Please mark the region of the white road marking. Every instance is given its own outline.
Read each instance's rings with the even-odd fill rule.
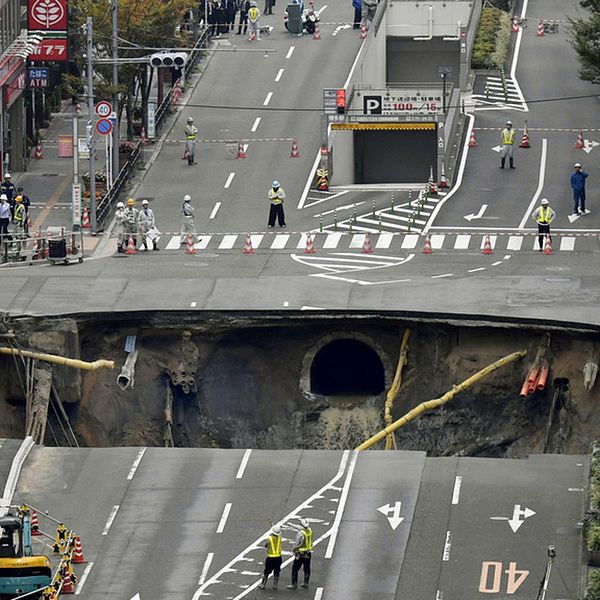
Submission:
[[[271,99],[273,95],[273,92],[268,92],[268,93],[263,103],[263,106],[267,106],[270,102]]]
[[[454,249],[462,249],[460,250],[468,249],[471,237],[470,235],[462,234],[458,235],[457,236],[455,242]]]
[[[286,246],[289,240],[290,236],[289,234],[277,234],[275,237],[271,246],[271,249],[284,249]]]
[[[328,6],[329,5],[324,5],[320,10],[316,11],[315,12],[316,15],[319,16],[325,11]]]
[[[240,479],[242,478],[248,462],[250,455],[252,451],[251,449],[247,449],[244,454],[236,475],[236,479]]]
[[[439,590],[437,590],[436,596],[435,600],[443,600],[443,592]]]
[[[203,566],[202,570],[201,575],[198,581],[198,585],[203,585],[205,581],[212,563],[214,556],[214,552],[208,553]]]
[[[306,248],[307,242],[307,235],[306,233],[302,233],[296,247],[298,249],[302,249]]]
[[[231,184],[233,179],[235,176],[235,172],[230,172],[230,173],[224,185],[224,188],[227,189],[229,188]]]
[[[347,499],[352,478],[358,457],[359,453],[358,451],[354,450],[352,456],[340,498],[340,500],[333,524],[331,530],[329,541],[325,555],[326,560],[332,557],[336,541],[339,528]]]
[[[493,263],[492,262],[492,266],[497,266],[502,264],[504,262],[502,261],[497,261]]]
[[[581,488],[568,488],[568,491],[571,492],[582,492],[585,490]]]
[[[127,480],[132,480],[146,451],[146,446],[139,451],[137,456],[133,463],[131,468],[127,477]]]
[[[291,46],[289,49],[287,54],[285,58],[288,59],[290,59],[294,51],[295,47],[296,46]]]
[[[229,515],[231,509],[232,503],[226,503],[219,523],[217,528],[216,533],[223,533],[227,519]]]
[[[524,229],[526,224],[531,217],[531,215],[541,193],[544,185],[546,163],[547,147],[547,138],[542,138],[542,145],[540,163],[540,169],[539,173],[538,186],[534,195],[528,206],[522,219],[519,225],[519,229]]]
[[[321,600],[323,595],[323,589],[322,587],[318,587],[317,589],[316,587],[315,593],[314,600]]]
[[[209,219],[214,219],[221,206],[222,203],[220,202],[216,202],[214,207],[209,217]]]
[[[234,234],[232,235],[225,235],[222,240],[218,248],[221,249],[232,249],[237,239],[238,235]]]
[[[406,234],[402,242],[401,248],[404,249],[413,249],[415,248],[417,244],[419,239],[419,235],[413,234]]]
[[[468,273],[472,273],[485,270],[487,269],[484,267],[478,267],[480,268],[476,268],[468,270]]]
[[[265,236],[261,234],[254,234],[250,236],[253,249],[257,249],[262,241],[263,237]]]
[[[453,505],[457,505],[459,503],[461,486],[462,484],[462,476],[456,476],[455,481],[452,498],[452,503]]]
[[[343,195],[349,193],[349,190],[344,190],[335,194],[327,195],[325,197],[317,199],[313,198],[308,198],[306,199],[316,200],[310,204],[304,205],[304,208],[309,208],[320,203],[331,200],[335,198]],[[329,211],[321,214],[329,214],[333,212],[333,209]],[[334,210],[340,210],[343,208],[348,208],[348,206],[344,207],[339,207]],[[356,207],[357,206],[364,203],[364,201],[362,202],[356,203]],[[354,206],[354,202],[353,204],[349,206]]]
[[[261,117],[256,117],[256,118],[251,129],[251,132],[256,132],[261,121]]]
[[[283,306],[284,307],[289,307],[289,301],[284,301]]]
[[[167,244],[165,249],[171,250],[175,250],[179,248],[181,244],[180,241],[180,237],[178,234],[177,236],[173,236],[169,242]]]
[[[393,236],[392,233],[386,232],[382,232],[379,236],[375,246],[378,249],[384,248],[389,248],[393,240]]]
[[[364,234],[355,234],[354,236],[353,234],[349,247],[351,249],[362,248],[363,245],[365,241],[366,235]]]
[[[444,278],[445,278],[453,276],[453,273],[446,273],[448,274],[443,274],[430,277],[433,279]]]
[[[443,234],[434,234],[430,236],[431,245],[432,249],[442,249],[445,238],[445,235]]]
[[[342,233],[338,232],[334,232],[336,233],[331,233],[327,234],[327,236],[323,246],[324,249],[329,249],[336,248],[340,241],[342,237]]]
[[[560,241],[560,250],[563,251],[572,251],[574,250],[575,242],[575,237],[569,237],[562,237]]]
[[[110,529],[113,523],[120,506],[121,505],[114,505],[112,509],[103,531],[102,534],[104,536],[108,535]]]
[[[194,301],[190,303],[190,307],[193,308],[197,307],[197,303],[198,302]]]
[[[520,251],[522,246],[523,238],[522,236],[509,236],[507,247],[507,250]]]
[[[451,542],[451,536],[450,531],[447,531],[446,539],[444,547],[443,557],[443,561],[449,561],[450,556]]]
[[[75,595],[79,595],[92,568],[94,564],[94,562],[89,562],[86,566],[75,591]]]
[[[280,68],[275,78],[275,82],[279,82],[283,74],[285,69],[284,68]]]

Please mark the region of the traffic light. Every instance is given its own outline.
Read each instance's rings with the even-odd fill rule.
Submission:
[[[338,89],[336,93],[336,98],[337,114],[345,114],[346,108],[346,89]]]
[[[188,58],[188,54],[184,52],[161,52],[159,53],[155,53],[150,56],[150,65],[153,67],[169,67],[182,68],[186,63]]]

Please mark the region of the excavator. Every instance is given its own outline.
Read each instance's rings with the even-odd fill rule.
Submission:
[[[0,517],[0,598],[6,599],[34,592],[40,589],[40,596],[42,590],[51,584],[52,576],[50,559],[44,555],[34,555],[32,548],[30,512],[18,510],[15,515],[10,513]],[[30,597],[36,597],[33,593]]]

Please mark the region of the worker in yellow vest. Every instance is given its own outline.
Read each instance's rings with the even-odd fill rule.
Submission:
[[[504,169],[506,156],[508,155],[509,159],[509,165],[511,169],[514,169],[513,155],[514,139],[515,130],[512,127],[511,121],[507,121],[505,129],[502,130],[501,137],[501,164],[500,168]]]
[[[298,575],[301,567],[303,567],[304,575],[304,580],[300,587],[307,588],[309,582],[311,570],[310,566],[313,544],[313,534],[308,521],[304,518],[300,520],[302,528],[299,530],[294,543],[294,560],[292,568],[292,578],[291,585],[286,586],[289,589],[297,589],[298,583]]]
[[[261,590],[265,589],[265,585],[269,576],[273,571],[273,589],[277,590],[282,561],[282,551],[281,530],[280,526],[276,525],[273,527],[265,545],[267,554],[265,564],[262,581],[259,586]]]
[[[549,202],[547,198],[543,198],[539,207],[533,212],[532,217],[538,224],[538,234],[539,250],[542,252],[543,248],[544,239],[547,235],[549,241],[551,242],[550,231],[550,224],[555,218],[556,214],[554,210],[549,206]]]
[[[256,40],[260,40],[260,12],[256,4],[256,0],[251,0],[250,4],[250,8],[248,13],[249,36],[248,40],[251,41]]]

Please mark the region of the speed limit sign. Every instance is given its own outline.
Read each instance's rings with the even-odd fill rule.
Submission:
[[[107,101],[101,101],[96,104],[95,109],[97,115],[103,118],[108,117],[112,112],[112,105]]]

